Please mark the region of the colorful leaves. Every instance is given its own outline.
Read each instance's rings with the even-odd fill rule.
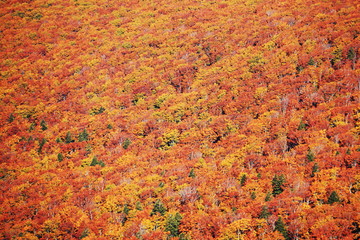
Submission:
[[[0,104],[2,108],[0,135],[0,185],[2,193],[0,235],[4,239],[17,238],[136,239],[259,239],[356,238],[359,233],[358,208],[359,180],[356,172],[359,162],[359,69],[358,13],[351,0],[332,3],[313,3],[307,0],[295,2],[246,0],[221,2],[203,1],[70,1],[54,0],[45,4],[38,1],[18,2],[10,1],[2,3],[0,36],[1,60]]]

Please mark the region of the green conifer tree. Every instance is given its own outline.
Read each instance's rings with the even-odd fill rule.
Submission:
[[[315,154],[310,150],[312,149],[309,149],[307,155],[308,156],[306,156],[308,161],[311,162],[315,160]]]
[[[181,222],[182,216],[178,213],[174,214],[176,215],[170,215],[167,219],[165,227],[165,231],[167,231],[170,233],[169,235],[170,239],[172,237],[178,237],[180,234],[179,230],[179,226]]]
[[[319,168],[318,163],[315,163],[312,168],[311,178],[312,177],[314,177],[316,172],[319,172]]]
[[[271,192],[267,192],[265,199],[266,202],[271,200],[272,193]]]
[[[126,138],[122,145],[123,148],[126,149],[128,148],[131,143],[131,140],[127,138],[127,140]]]
[[[89,134],[87,132],[85,128],[81,133],[80,133],[78,138],[79,142],[86,141],[88,141]]]
[[[269,216],[271,215],[269,211],[267,206],[263,206],[261,211],[259,215],[259,218],[268,219]]]
[[[46,122],[43,120],[40,122],[41,129],[44,131],[48,129]]]
[[[247,178],[246,174],[243,174],[241,177],[240,182],[240,186],[244,186],[246,182]]]
[[[272,186],[273,190],[272,192],[273,196],[276,196],[284,191],[283,185],[285,181],[284,175],[279,175],[281,176],[275,175],[272,181]]]
[[[152,216],[158,213],[163,216],[166,212],[166,209],[163,204],[160,200],[157,200],[155,203],[151,213],[150,212],[150,216]]]
[[[65,137],[65,143],[67,143],[67,144],[75,141],[71,139],[73,138],[72,137],[70,132],[67,132],[66,136]]]
[[[44,137],[39,143],[38,153],[41,153],[44,145],[47,141]]]
[[[59,162],[62,162],[64,158],[64,157],[62,153],[58,153],[57,158]]]
[[[328,204],[332,204],[336,202],[340,202],[340,199],[336,191],[332,191],[328,198]]]
[[[94,156],[90,165],[90,166],[94,166],[99,165],[102,167],[106,166],[104,165],[106,164],[102,161],[98,161],[97,156]]]
[[[193,168],[190,170],[189,177],[194,178],[196,177],[195,173]]]
[[[286,240],[290,239],[288,232],[286,229],[285,223],[283,221],[281,217],[279,217],[275,223],[275,231],[279,231],[282,234]]]
[[[14,121],[15,117],[13,114],[14,113],[11,113],[8,119],[9,124],[10,123]]]

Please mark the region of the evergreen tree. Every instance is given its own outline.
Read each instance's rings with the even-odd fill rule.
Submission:
[[[44,131],[48,129],[48,128],[45,121],[43,119],[40,123],[41,129]]]
[[[340,199],[337,193],[335,192],[337,191],[333,191],[328,198],[328,204],[332,204],[336,202],[340,202]]]
[[[272,196],[271,192],[267,192],[265,199],[266,202],[271,200],[271,196]]]
[[[356,55],[356,53],[353,47],[351,47],[348,52],[347,57],[347,58],[351,60],[355,59]]]
[[[62,162],[64,158],[62,154],[63,153],[59,153],[57,156],[58,161],[61,162]]]
[[[275,231],[279,231],[284,237],[286,240],[290,239],[288,232],[286,229],[286,227],[281,217],[279,217],[277,221],[275,223]]]
[[[86,227],[79,238],[82,239],[87,237],[90,233],[89,229],[87,228]]]
[[[123,210],[123,214],[124,214],[122,222],[122,224],[126,224],[125,223],[128,219],[128,215],[130,211],[130,207],[129,209],[128,204],[125,204]]]
[[[298,130],[306,130],[306,125],[301,119],[299,126],[298,125]]]
[[[45,138],[44,138],[39,142],[39,146],[38,153],[41,153],[42,151],[42,149],[45,143],[47,142]]]
[[[307,159],[310,163],[311,162],[315,160],[315,156],[313,152],[309,149],[307,155]]]
[[[194,178],[196,177],[194,176],[196,176],[193,168],[190,170],[189,177]]]
[[[313,166],[312,170],[311,177],[314,177],[316,172],[319,172],[319,168],[318,163],[315,163]]]
[[[87,132],[85,128],[81,133],[80,133],[78,138],[79,142],[86,141],[88,141],[89,134]]]
[[[15,117],[13,114],[14,113],[11,113],[8,119],[9,124],[10,123],[14,121]]]
[[[278,176],[278,175],[275,174],[275,175],[272,181],[272,186],[273,190],[272,192],[273,196],[276,196],[284,191],[283,186],[283,185],[285,181],[285,179],[283,175]]]
[[[90,166],[94,166],[99,165],[102,167],[106,166],[104,165],[106,164],[102,161],[98,161],[97,156],[94,156],[91,163],[90,162]]]
[[[269,216],[271,215],[269,211],[268,212],[268,208],[267,206],[263,206],[262,209],[262,210],[259,215],[259,218],[268,219]]]
[[[240,186],[244,186],[246,182],[247,178],[246,174],[243,174],[240,180]]]
[[[72,137],[70,132],[67,132],[66,136],[65,137],[65,143],[70,143],[75,141],[71,139],[73,138]]]
[[[167,220],[166,223],[165,227],[165,231],[166,231],[170,232],[169,237],[178,237],[180,234],[179,230],[179,226],[181,222],[182,216],[178,213],[174,214],[176,215],[170,215]]]
[[[253,193],[252,191],[250,196],[252,200],[256,199],[256,194],[253,190]]]
[[[312,58],[311,58],[308,63],[308,65],[312,65],[312,66],[316,64],[315,60]]]
[[[142,205],[141,207],[141,202],[137,201],[139,202],[136,202],[135,207],[135,209],[140,211],[143,210]]]
[[[127,215],[129,214],[130,210],[129,206],[127,205],[129,204],[125,204],[123,209],[123,213]]]
[[[127,138],[127,140],[126,138],[122,145],[123,148],[126,149],[128,148],[131,143],[131,140]]]
[[[164,213],[165,215],[166,209],[160,200],[157,200],[154,205],[152,212],[151,211],[150,216],[152,216],[158,213],[160,213],[163,217]]]
[[[30,127],[29,128],[29,132],[33,131],[35,129],[36,125],[36,123],[31,123]]]
[[[98,164],[98,161],[96,156],[94,156],[91,163],[90,162],[90,166],[94,166]]]

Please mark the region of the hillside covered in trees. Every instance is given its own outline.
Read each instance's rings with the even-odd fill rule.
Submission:
[[[181,240],[240,239],[360,239],[360,234],[360,50],[360,2],[352,0],[224,0],[220,1],[110,0],[2,0],[0,7],[0,239],[177,239]]]

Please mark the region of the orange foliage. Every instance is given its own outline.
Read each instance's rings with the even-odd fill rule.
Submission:
[[[351,0],[326,2],[273,0],[175,1],[103,1],[85,0],[21,1],[12,0],[0,2],[0,54],[1,58],[0,104],[2,112],[0,119],[0,239],[358,239],[360,235],[360,177],[359,172],[360,138],[359,4]]]

